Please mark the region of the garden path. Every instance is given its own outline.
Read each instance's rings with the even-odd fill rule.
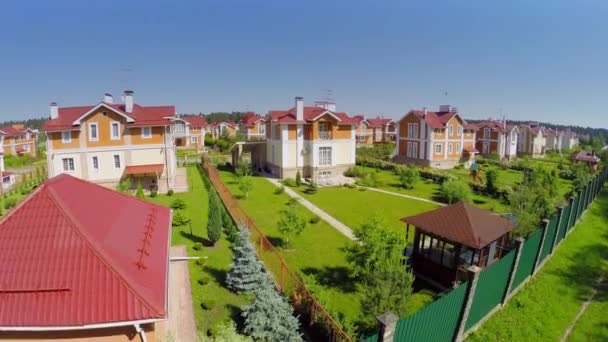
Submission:
[[[446,206],[446,204],[444,203],[434,201],[423,198],[418,197],[389,191],[376,188],[368,187],[362,187],[372,191],[374,191],[395,196],[402,197],[414,200],[435,204],[441,206]]]

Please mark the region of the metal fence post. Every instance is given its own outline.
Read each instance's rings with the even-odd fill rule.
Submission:
[[[525,241],[522,237],[518,237],[515,239],[516,243],[516,252],[514,261],[511,270],[509,277],[508,285],[502,300],[501,303],[503,305],[505,304],[510,296],[509,296],[512,291],[512,287],[519,263],[522,251],[522,248]]]
[[[547,219],[543,219],[541,223],[541,238],[539,247],[535,257],[535,260],[532,272],[532,276],[533,275],[537,272],[538,266],[541,260],[540,259],[545,241],[547,230],[549,224],[549,220]]]
[[[553,252],[556,246],[557,240],[564,217],[563,213],[565,208],[564,206],[561,206],[557,208],[558,214],[558,220],[555,233],[553,239],[551,248],[549,254],[553,254]],[[567,229],[567,224],[566,227]]]
[[[456,331],[455,341],[461,341],[463,336],[465,332],[465,328],[468,318],[473,302],[475,296],[476,288],[481,270],[481,268],[474,266],[467,267],[469,281],[467,291],[465,296],[465,300],[460,318],[457,333]]]
[[[399,319],[396,315],[389,311],[377,317],[377,319],[380,323],[380,329],[378,337],[378,342],[394,342],[394,335],[397,323]]]

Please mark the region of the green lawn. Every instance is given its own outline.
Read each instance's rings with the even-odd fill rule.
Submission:
[[[171,241],[172,245],[186,245],[190,256],[208,257],[205,266],[199,266],[193,259],[189,263],[194,310],[198,330],[204,332],[217,323],[239,316],[239,308],[248,302],[248,298],[236,294],[224,287],[225,274],[229,269],[231,261],[230,243],[223,237],[215,247],[205,247],[201,250],[197,251],[192,248],[195,242],[207,237],[207,229],[208,195],[202,181],[202,177],[197,168],[193,166],[187,168],[190,191],[186,193],[177,193],[172,196],[162,195],[154,198],[146,197],[151,201],[168,207],[177,198],[183,199],[187,204],[186,213],[192,221],[192,229],[194,237],[190,236],[188,226],[174,227],[172,233]],[[201,302],[209,300],[214,300],[217,305],[213,310],[204,310],[201,306]],[[209,284],[202,286],[197,282],[204,274],[212,279]]]
[[[608,270],[608,233],[606,229],[608,222],[608,192],[604,192],[594,203],[572,233],[562,243],[544,267],[503,309],[493,316],[477,331],[468,339],[476,341],[558,341],[573,320],[595,285],[595,280],[602,271],[605,275]],[[605,292],[598,297],[598,302],[591,305],[571,336],[571,340],[608,340],[608,332],[605,315],[607,307]]]
[[[369,190],[343,187],[330,187],[320,188],[316,194],[308,194],[304,193],[305,187],[300,187],[297,191],[306,199],[310,201],[355,231],[363,224],[370,220],[373,215],[382,218],[387,227],[405,237],[406,225],[399,220],[404,217],[410,216],[429,211],[440,207],[434,204],[377,192]],[[413,241],[413,229],[409,235],[410,241]]]
[[[608,311],[608,280],[605,275],[603,283],[599,287],[598,292],[589,306],[576,324],[568,339],[570,341],[603,341],[608,340],[608,321],[606,314]]]

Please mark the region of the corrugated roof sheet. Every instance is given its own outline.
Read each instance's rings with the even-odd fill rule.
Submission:
[[[73,326],[167,317],[166,307],[170,216],[169,209],[63,174],[47,181],[0,222],[0,326],[39,327]]]

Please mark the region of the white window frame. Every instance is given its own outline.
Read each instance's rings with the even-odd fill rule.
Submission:
[[[462,136],[463,134],[463,127],[462,125],[458,125],[458,136]]]
[[[453,153],[453,145],[454,144],[450,143],[448,145],[448,152],[449,154]]]
[[[458,154],[462,153],[461,144],[462,143],[456,143],[456,149],[457,153],[460,153]]]
[[[259,123],[258,132],[260,135],[264,135],[266,134],[265,127],[265,123]]]
[[[120,123],[116,121],[112,121],[111,123],[110,121],[110,134],[111,140],[119,140],[120,138]],[[114,133],[114,127],[117,127],[117,133],[115,136]]]
[[[196,144],[198,144],[198,136],[191,136],[191,143]]]
[[[448,128],[448,136],[452,136],[453,134],[453,130],[454,126],[453,125],[449,125]]]
[[[119,154],[114,154],[113,157],[113,165],[115,170],[117,170],[121,169],[122,164],[121,163],[121,159]]]
[[[417,159],[418,157],[418,142],[407,141],[407,157],[409,158],[413,158]]]
[[[99,172],[100,168],[99,164],[99,160],[98,156],[92,156],[91,159],[91,167],[94,173],[95,171],[95,173]]]
[[[418,138],[419,134],[418,129],[418,123],[408,123],[408,138]]]
[[[483,133],[483,138],[487,140],[488,139],[490,139],[491,135],[490,129],[489,127],[485,127]]]
[[[488,142],[484,142],[482,146],[482,153],[485,154],[490,154],[490,143]]]
[[[322,146],[324,147],[319,147],[319,166],[331,166],[332,164],[332,147],[326,146]]]
[[[442,154],[442,145],[440,144],[435,144],[435,154]]]
[[[152,127],[148,126],[144,126],[146,127],[141,127],[141,135],[142,139],[151,139],[152,137]],[[147,134],[146,132],[147,130]]]
[[[88,124],[88,135],[89,141],[99,141],[99,126],[97,122],[92,122]],[[95,127],[95,133],[96,137],[94,139],[93,136],[93,131],[92,127]]]
[[[71,131],[62,131],[61,134],[62,138],[62,142],[63,144],[67,144],[72,142]],[[66,133],[67,135],[67,140],[66,137]]]
[[[331,138],[331,133],[330,126],[328,122],[319,122],[317,128],[318,126],[319,139],[324,140],[330,140]],[[323,130],[322,128],[323,126]]]
[[[75,170],[74,158],[70,158],[62,158],[62,167],[64,172],[74,172]]]

